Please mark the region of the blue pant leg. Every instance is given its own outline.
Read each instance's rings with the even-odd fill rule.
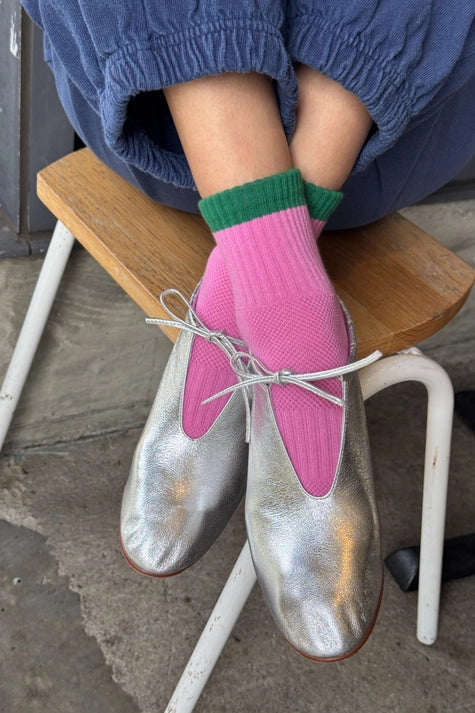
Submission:
[[[475,154],[475,77],[472,77],[464,86],[448,99],[436,114],[403,134],[396,143],[371,161],[364,171],[354,170],[343,187],[344,198],[329,221],[328,229],[342,229],[356,227],[370,223],[394,211],[418,202],[429,195],[454,178],[467,164]]]
[[[475,73],[475,3],[462,0],[401,0],[349,0],[345,2],[329,2],[325,0],[289,0],[285,30],[286,46],[292,60],[306,64],[329,76],[360,98],[374,120],[376,129],[357,158],[356,170],[362,171],[377,157],[389,150],[406,132],[434,118],[447,102],[469,82]]]
[[[134,163],[124,160],[106,144],[100,114],[93,109],[83,94],[71,80],[61,63],[52,59],[50,49],[46,40],[45,55],[54,73],[58,93],[66,113],[76,133],[101,161],[130,183],[161,204],[191,213],[200,213],[197,206],[199,198],[197,190],[193,188],[182,188],[172,183],[162,180],[156,176],[137,167]],[[161,144],[178,153],[180,152],[178,137],[169,116],[163,118],[158,127],[151,127],[151,139],[155,130],[159,135]],[[151,103],[156,103],[156,99],[151,98]]]
[[[324,0],[289,0],[285,32],[287,48],[292,60],[307,64],[333,78],[361,99],[374,119],[374,130],[362,150],[352,173],[343,187],[344,198],[329,222],[329,228],[355,227],[375,220],[397,209],[419,201],[452,179],[468,162],[475,153],[475,3],[458,0],[448,3],[444,0],[349,0],[343,3],[329,3]]]
[[[371,161],[363,171],[355,169],[343,187],[344,198],[330,220],[328,229],[340,229],[360,226],[376,220],[393,211],[419,201],[452,179],[466,164],[475,153],[475,76],[448,100],[437,114],[405,133],[393,146]],[[63,105],[76,132],[100,159],[128,181],[137,186],[153,199],[175,208],[196,213],[199,197],[195,188],[184,189],[168,183],[122,159],[106,144],[99,114],[91,109],[90,105],[59,64],[53,66],[57,85]],[[165,119],[163,108],[161,126],[154,129],[161,134],[159,140],[163,146],[169,146],[178,151],[176,134],[172,122]],[[153,138],[153,126],[150,131]]]
[[[407,104],[409,77],[419,76],[408,71],[400,101],[409,120],[395,124],[390,117],[395,96],[389,80],[397,75],[388,58],[377,69],[377,77],[386,76],[386,83],[380,88],[374,86],[374,65],[369,65],[368,76],[354,72],[355,56],[345,56],[346,46],[333,45],[333,52],[321,52],[326,43],[316,42],[312,26],[307,17],[304,26],[296,16],[294,40],[287,25],[284,29],[291,58],[318,65],[368,102],[379,92],[381,106],[377,130],[364,147],[354,171],[344,186],[345,197],[328,227],[349,227],[369,222],[398,208],[417,201],[451,179],[467,162],[475,152],[475,90],[472,24],[455,32],[453,46],[446,46],[447,62],[434,74],[424,70],[425,85],[419,80],[414,84],[411,101]],[[102,160],[153,198],[174,207],[196,212],[197,196],[172,122],[159,90],[155,88],[156,75],[152,70],[149,89],[140,90],[150,79],[132,75],[122,78],[122,119],[117,122],[118,132],[111,142],[101,102],[106,91],[107,75],[98,71],[100,50],[91,49],[83,16],[76,18],[72,14],[66,29],[58,22],[54,23],[53,41],[46,31],[49,60],[54,70],[60,96],[77,132]],[[287,107],[287,131],[291,130],[296,96],[289,59],[280,45],[276,56],[258,59],[267,62],[269,75],[275,74],[281,105]],[[361,42],[374,41],[374,28],[364,14],[359,19],[362,24],[359,43],[350,43],[352,52],[361,51]],[[56,51],[60,37],[67,31],[77,31],[69,61]],[[24,0],[38,23],[44,25],[42,12],[49,3],[45,0]],[[138,50],[121,47],[123,67]],[[241,56],[234,50],[218,61],[235,62]],[[67,1],[63,5],[69,9],[89,4]],[[380,54],[387,43],[384,37],[375,46]],[[148,68],[143,56],[143,62],[136,67],[139,74]],[[110,58],[103,46],[102,53],[105,67]],[[269,32],[273,41],[279,33],[275,28]],[[418,69],[417,63],[409,51],[410,63]],[[417,43],[409,41],[405,39],[414,53]],[[302,26],[304,42],[296,49],[296,38],[302,41]],[[98,8],[98,2],[89,2],[90,8]],[[106,44],[111,42],[110,33],[106,33]],[[169,171],[170,156],[175,170]],[[336,26],[334,35],[338,38],[340,30]],[[394,60],[394,47],[388,54]],[[373,6],[364,0],[364,7]],[[285,56],[283,67],[278,65]]]
[[[418,201],[452,179],[467,163],[475,152],[475,3],[458,0],[448,3],[444,0],[352,0],[331,4],[323,0],[289,0],[285,31],[286,45],[292,60],[304,63],[333,78],[361,99],[374,119],[374,130],[360,153],[353,171],[343,187],[344,198],[329,223],[330,228],[354,227],[373,221],[392,211]]]
[[[159,0],[113,0],[23,0],[24,7],[44,29],[55,73],[64,75],[99,118],[106,146],[119,158],[135,168],[164,182],[186,189],[194,189],[194,181],[180,146],[170,131],[169,114],[156,95],[165,87],[204,76],[226,72],[262,72],[275,80],[283,124],[288,135],[292,133],[297,89],[293,66],[284,45],[282,31],[285,16],[279,0],[243,0],[237,4],[225,0]]]

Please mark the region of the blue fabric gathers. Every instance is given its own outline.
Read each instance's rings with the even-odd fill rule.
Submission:
[[[325,0],[243,0],[238,4],[219,0],[113,0],[21,0],[27,12],[44,31],[46,58],[54,72],[60,98],[78,135],[107,164],[159,202],[196,213],[198,195],[161,89],[202,76],[231,71],[264,73],[274,80],[282,121],[287,137],[293,133],[298,92],[294,69],[295,62],[307,64],[335,79],[361,99],[374,119],[375,129],[366,143],[343,190],[345,196],[328,227],[340,228],[364,224],[427,196],[456,175],[475,153],[475,2],[471,0],[352,0],[331,3]]]

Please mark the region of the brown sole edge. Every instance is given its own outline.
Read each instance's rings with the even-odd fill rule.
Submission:
[[[119,538],[120,547],[123,556],[128,565],[135,571],[143,575],[156,579],[163,579],[175,576],[185,571],[190,567],[185,567],[182,569],[175,572],[164,574],[159,574],[145,571],[138,567],[128,556],[123,545],[121,538]]]
[[[359,644],[353,649],[340,656],[327,658],[314,657],[301,651],[286,639],[285,639],[292,649],[300,655],[309,660],[319,663],[333,663],[345,660],[358,652],[366,642],[372,633],[378,617],[382,600],[384,588],[384,576],[383,578],[381,588],[375,615],[365,636]],[[148,572],[143,570],[133,563],[127,555],[124,548],[121,538],[119,539],[122,555],[129,566],[136,572],[154,579],[163,579],[175,576],[185,571],[190,567],[186,567],[173,573],[163,574],[159,574]]]

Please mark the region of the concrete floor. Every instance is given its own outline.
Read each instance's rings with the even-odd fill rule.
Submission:
[[[118,509],[133,450],[170,348],[160,332],[143,325],[143,315],[85,253],[74,253],[0,462],[0,713],[100,713],[160,713],[164,708],[246,536],[241,509],[204,559],[179,577],[155,581],[135,573],[124,563],[118,547]],[[337,664],[314,664],[297,655],[282,639],[265,608],[258,587],[253,591],[195,711],[325,713],[443,713],[475,712],[475,577],[450,581],[443,586],[439,639],[433,647],[425,647],[415,640],[416,593],[403,594],[388,573],[380,615],[372,636],[356,656]],[[384,553],[418,541],[426,395],[422,388],[402,384],[372,398],[367,405],[378,498],[383,523]],[[455,417],[447,525],[448,537],[474,531],[475,517],[475,435]],[[447,367],[457,389],[475,389],[475,299],[474,295],[453,322],[423,345],[425,352]],[[409,209],[407,215],[475,266],[475,200]],[[41,261],[16,259],[0,261],[0,321],[6,332],[0,348],[0,363],[6,366]]]

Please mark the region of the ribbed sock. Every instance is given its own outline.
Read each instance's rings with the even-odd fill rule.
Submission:
[[[321,228],[342,196],[337,192],[319,189],[313,195],[313,224],[307,208],[303,180],[296,169],[216,194],[200,202],[200,210],[210,226],[223,257],[233,290],[237,325],[240,334],[253,354],[270,370],[290,369],[298,373],[325,370],[348,362],[348,342],[346,326],[340,304],[322,263],[315,241],[316,220],[321,220]],[[297,386],[280,386],[272,385],[271,397],[279,430],[291,461],[304,488],[315,497],[325,495],[332,485],[341,442],[342,411],[340,407]],[[335,395],[341,395],[341,384],[337,378],[317,384]]]
[[[309,214],[311,227],[314,238],[317,242],[325,226],[326,220],[321,220],[321,211],[320,207],[321,201],[321,188],[308,182],[304,182],[304,193]]]
[[[193,343],[186,380],[183,404],[183,429],[190,438],[201,438],[214,423],[229,399],[230,395],[223,396],[203,405],[204,400],[231,385],[237,381],[228,358],[220,348],[200,337],[196,337]],[[239,337],[235,317],[233,292],[222,257],[217,248],[214,248],[209,258],[195,301],[194,309],[205,325],[211,330],[221,331],[232,337]]]

